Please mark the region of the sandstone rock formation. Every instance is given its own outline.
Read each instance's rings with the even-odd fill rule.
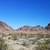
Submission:
[[[38,25],[36,26],[24,26],[16,30],[17,31],[21,32],[19,31],[24,32],[32,32],[37,31],[35,32],[44,30],[44,28],[42,26]]]

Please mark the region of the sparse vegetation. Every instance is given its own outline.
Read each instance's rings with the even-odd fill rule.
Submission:
[[[6,36],[4,36],[1,38],[0,39],[0,50],[11,50],[15,50],[15,49],[13,49],[13,47],[18,49],[16,49],[16,50],[27,50],[25,49],[29,50],[29,49],[30,47],[31,48],[32,45],[35,45],[39,44],[38,45],[38,47],[35,47],[36,49],[34,49],[34,46],[32,48],[33,49],[30,49],[30,50],[35,50],[37,49],[38,50],[49,50],[50,47],[49,48],[48,43],[50,45],[50,41],[49,37],[50,39],[50,34],[41,34],[43,33],[39,34],[41,33],[37,34],[31,34],[27,33],[29,34],[21,33],[12,33]],[[8,39],[4,40],[3,38],[4,37]],[[43,38],[48,38],[48,40],[46,40]],[[21,47],[22,45],[22,48],[20,48],[18,47],[20,46]],[[41,39],[44,39],[44,40],[41,41]],[[4,43],[7,42],[7,44]],[[37,43],[36,44],[36,42],[37,42]],[[8,48],[9,49],[7,49],[7,48]]]
[[[38,42],[38,48],[37,46],[36,50],[50,50],[49,43],[50,45],[50,39],[45,39],[43,40]]]
[[[6,45],[4,41],[1,37],[0,40],[0,50],[7,50],[7,43]]]

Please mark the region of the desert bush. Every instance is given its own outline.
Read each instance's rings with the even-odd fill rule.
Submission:
[[[0,40],[0,50],[7,50],[7,44],[5,44],[5,42],[1,37]]]
[[[38,48],[37,46],[36,50],[49,50],[50,46],[49,48],[50,40],[50,39],[44,39],[44,40],[40,42],[39,40],[38,44]]]
[[[26,50],[23,48],[19,48],[19,50]]]
[[[11,35],[13,40],[17,40],[17,34],[16,33],[12,33]]]

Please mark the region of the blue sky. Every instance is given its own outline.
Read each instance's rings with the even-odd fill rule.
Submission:
[[[48,24],[49,21],[50,23],[50,1],[48,0],[0,0],[0,20],[5,22],[14,28],[16,28],[20,27],[24,25],[28,25],[32,26],[37,25],[43,25],[44,26]]]

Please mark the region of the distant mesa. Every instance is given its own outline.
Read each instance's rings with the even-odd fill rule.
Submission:
[[[44,28],[42,26],[38,25],[36,26],[24,26],[20,28],[19,28],[15,31],[19,31],[28,32],[39,31],[43,30]]]
[[[34,32],[35,30],[35,32],[48,30],[50,31],[50,23],[48,23],[47,27],[43,27],[39,25],[35,26],[28,26],[26,25],[15,30],[4,22],[0,21],[0,32],[17,32],[15,31],[20,32]]]

